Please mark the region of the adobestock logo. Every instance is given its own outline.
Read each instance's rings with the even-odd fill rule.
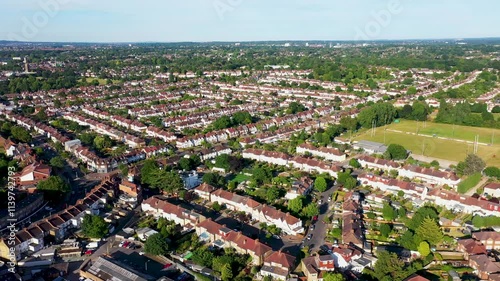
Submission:
[[[223,21],[227,12],[231,12],[235,10],[236,8],[242,4],[244,0],[217,0],[213,2],[213,6],[220,20]]]
[[[399,14],[403,12],[404,8],[400,0],[390,0],[384,9],[377,11],[371,11],[371,20],[364,25],[364,28],[356,27],[355,30],[355,40],[369,41],[375,39],[379,36],[383,29],[390,25],[394,16]]]
[[[39,10],[34,13],[30,18],[23,16],[21,19],[22,22],[21,27],[21,31],[18,33],[8,33],[8,39],[14,41],[28,41],[34,38],[38,34],[40,30],[46,27],[51,19],[55,17],[61,10],[62,6],[72,1],[70,0],[39,0],[38,2]]]

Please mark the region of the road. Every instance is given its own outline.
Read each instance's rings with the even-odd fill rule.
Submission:
[[[333,186],[326,191],[320,194],[323,202],[319,207],[320,215],[318,216],[318,220],[314,223],[315,227],[311,232],[310,227],[308,231],[307,230],[307,235],[312,234],[311,240],[305,240],[304,246],[309,246],[311,252],[318,251],[320,246],[324,245],[326,236],[328,231],[328,224],[324,222],[325,219],[328,215],[334,204],[334,202],[328,202],[328,200],[332,195],[338,188],[337,186]]]

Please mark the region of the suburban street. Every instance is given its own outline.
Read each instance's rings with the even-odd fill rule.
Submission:
[[[311,252],[318,251],[320,246],[321,246],[325,243],[325,239],[328,231],[328,224],[324,222],[324,220],[333,206],[334,202],[328,202],[328,197],[329,199],[338,188],[339,187],[334,185],[326,191],[321,194],[322,203],[319,207],[320,215],[319,213],[318,220],[314,223],[315,227],[311,232],[310,227],[305,236],[312,234],[311,240],[305,239],[304,246],[309,246]]]

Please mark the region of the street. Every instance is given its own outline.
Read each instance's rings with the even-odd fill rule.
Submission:
[[[304,246],[309,246],[311,253],[319,250],[321,246],[325,243],[325,239],[328,231],[328,225],[324,220],[327,216],[332,208],[334,202],[328,202],[328,198],[331,198],[332,195],[339,187],[334,185],[326,191],[321,194],[321,198],[323,202],[319,207],[320,214],[319,214],[318,219],[314,224],[315,228],[311,231],[310,227],[306,233],[306,236],[312,234],[312,238],[310,240],[306,239],[304,242]]]

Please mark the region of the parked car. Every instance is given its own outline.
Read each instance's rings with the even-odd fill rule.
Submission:
[[[318,220],[318,216],[314,216],[312,219],[313,221],[317,221]]]
[[[311,240],[313,235],[314,234],[309,234],[307,237],[308,240]]]
[[[130,241],[127,241],[121,246],[127,248],[130,243]]]
[[[119,243],[119,247],[123,247],[123,246],[126,241],[122,241]]]

